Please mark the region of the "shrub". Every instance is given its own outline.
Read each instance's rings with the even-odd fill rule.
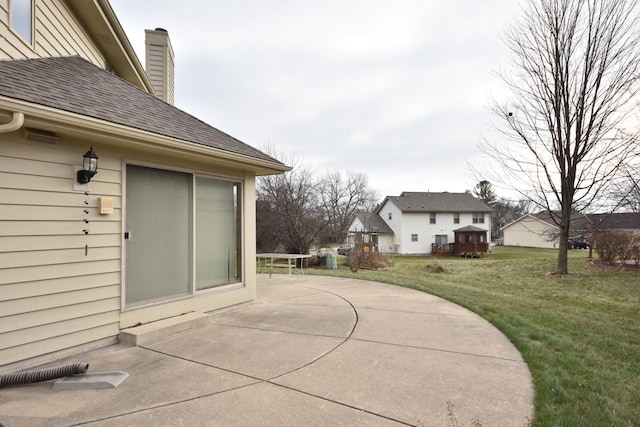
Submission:
[[[350,265],[350,262],[352,262],[352,257],[358,257],[358,268],[371,269],[375,270],[379,269],[393,266],[393,258],[388,255],[373,251],[364,251],[360,250],[355,252],[351,253],[346,257],[344,261],[345,265]]]
[[[634,247],[636,243],[637,236],[632,233],[626,232],[605,232],[603,233],[599,233],[596,237],[596,251],[601,260],[608,264],[614,264],[617,259],[624,262],[634,256]]]
[[[635,235],[634,238],[631,254],[631,258],[635,263],[636,265],[640,265],[640,235]]]
[[[426,270],[430,272],[437,273],[445,273],[449,271],[444,267],[436,260],[425,266]]]

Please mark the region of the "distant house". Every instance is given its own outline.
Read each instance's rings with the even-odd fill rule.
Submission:
[[[528,214],[524,215],[503,227],[503,244],[509,246],[519,246],[545,248],[554,248],[558,247],[558,232],[559,228],[554,224],[550,215],[546,213],[541,214]]]
[[[151,76],[146,74],[107,0],[0,0],[0,233],[0,369],[33,358],[53,358],[58,351],[78,351],[116,342],[121,329],[191,312],[205,312],[252,300],[256,293],[255,248],[255,176],[289,171],[286,165],[172,106],[173,51],[166,30],[147,30],[147,60],[154,64]],[[98,155],[97,172],[92,178],[83,163],[83,153]]]
[[[349,237],[350,243],[354,243],[358,242],[371,245],[372,249],[379,252],[388,252],[388,248],[393,248],[393,231],[383,220],[378,214],[371,212],[357,212],[349,228]],[[386,247],[387,251],[384,250]]]
[[[371,224],[378,224],[378,250],[383,253],[412,254],[429,254],[436,250],[453,250],[453,243],[474,244],[476,249],[484,251],[488,250],[492,209],[484,203],[468,193],[403,192],[400,196],[387,196],[374,212],[360,215],[355,217],[349,227],[349,235],[353,238],[357,232],[367,229],[366,218],[371,218]],[[382,229],[381,224],[385,225],[383,233]],[[367,228],[372,231],[372,226]]]
[[[524,215],[511,223],[503,227],[504,245],[546,248],[557,248],[559,244],[559,228],[555,223],[551,213],[547,212]],[[611,231],[628,231],[640,233],[640,213],[579,214],[572,214],[571,222],[570,241],[575,242],[581,242],[589,238],[592,233]]]

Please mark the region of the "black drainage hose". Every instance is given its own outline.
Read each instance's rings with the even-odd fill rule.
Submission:
[[[87,372],[89,365],[88,363],[74,363],[57,367],[35,371],[31,371],[8,374],[0,376],[0,387],[7,386],[28,384],[45,381],[77,374],[83,374]]]

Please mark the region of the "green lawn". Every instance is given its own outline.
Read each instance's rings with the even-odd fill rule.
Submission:
[[[588,261],[588,251],[570,251],[569,267],[572,274],[566,278],[545,274],[555,270],[557,250],[496,247],[493,253],[481,259],[414,257],[395,257],[393,267],[380,271],[362,270],[352,274],[340,259],[338,270],[309,270],[310,274],[338,275],[395,284],[412,288],[440,296],[472,310],[487,319],[504,333],[521,352],[531,371],[535,385],[535,426],[640,426],[640,272],[595,267]],[[437,272],[439,264],[446,272]]]

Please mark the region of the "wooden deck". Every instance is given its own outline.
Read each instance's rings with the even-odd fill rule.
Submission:
[[[441,245],[432,244],[432,255],[439,256],[448,255],[466,257],[480,257],[489,250],[489,243],[449,243]]]

